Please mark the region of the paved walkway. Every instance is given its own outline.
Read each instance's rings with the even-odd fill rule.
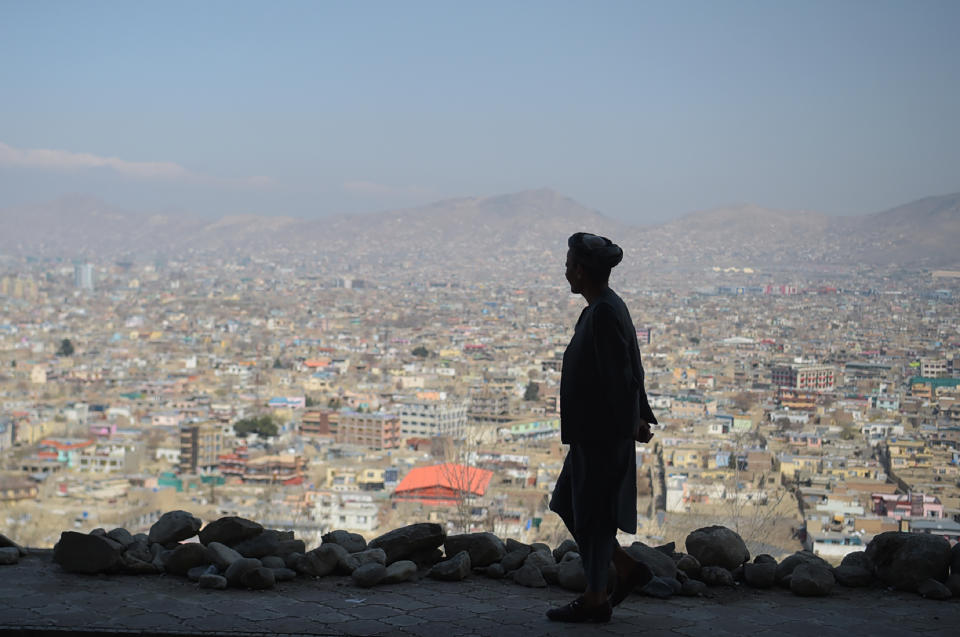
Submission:
[[[481,635],[536,637],[542,635],[643,635],[647,637],[718,637],[739,636],[774,637],[850,637],[857,635],[900,637],[906,634],[960,635],[960,600],[933,602],[914,595],[879,590],[865,591],[839,588],[830,598],[799,598],[783,590],[715,589],[713,598],[676,598],[665,601],[631,595],[615,613],[612,622],[602,625],[565,625],[548,622],[543,615],[547,608],[571,600],[571,593],[558,588],[528,589],[506,581],[493,581],[475,575],[458,584],[426,580],[366,589],[356,588],[347,577],[303,578],[279,584],[273,591],[203,590],[185,578],[166,576],[87,576],[64,573],[45,552],[32,554],[12,566],[0,566],[0,632],[33,635],[50,634],[229,635],[405,635],[446,637]]]

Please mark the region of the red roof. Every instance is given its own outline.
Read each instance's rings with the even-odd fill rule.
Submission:
[[[409,471],[395,489],[395,493],[400,493],[440,486],[457,491],[463,491],[479,496],[483,496],[493,476],[493,471],[452,463],[415,468]]]
[[[52,447],[61,451],[67,451],[81,449],[93,445],[95,441],[91,439],[80,441],[62,441],[54,439],[45,439],[40,441],[40,447]]]

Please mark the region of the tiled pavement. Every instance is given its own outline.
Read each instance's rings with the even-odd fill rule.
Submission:
[[[548,622],[544,610],[572,599],[571,594],[558,588],[527,589],[506,581],[494,581],[475,576],[457,584],[429,580],[365,589],[354,587],[348,577],[300,578],[269,591],[205,590],[184,578],[165,576],[86,576],[63,573],[46,552],[29,555],[16,565],[0,567],[0,632],[9,634],[220,635],[412,635],[426,637],[477,635],[536,637],[543,635],[633,635],[683,637],[828,637],[928,635],[960,635],[960,600],[934,603],[913,595],[880,590],[837,589],[829,598],[799,598],[783,590],[715,589],[713,598],[676,598],[665,601],[633,595],[616,610],[612,622],[602,625],[565,625]]]

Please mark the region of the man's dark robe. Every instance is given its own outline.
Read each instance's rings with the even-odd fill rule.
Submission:
[[[657,422],[648,403],[644,387],[644,375],[634,326],[623,300],[608,288],[581,313],[572,338],[564,354],[560,391],[561,413],[561,442],[571,445],[549,507],[562,517],[571,531],[600,527],[619,528],[628,533],[636,533],[636,466],[634,428],[640,418],[651,424]]]

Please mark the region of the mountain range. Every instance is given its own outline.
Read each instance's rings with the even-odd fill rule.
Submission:
[[[187,214],[148,214],[122,210],[91,196],[67,196],[46,203],[0,209],[0,254],[119,257],[213,253],[233,254],[288,253],[340,255],[360,254],[386,268],[392,264],[428,261],[440,265],[452,259],[502,263],[512,259],[554,259],[563,253],[567,235],[583,229],[613,237],[635,258],[656,269],[680,269],[707,265],[764,267],[849,266],[960,267],[960,193],[929,197],[876,213],[839,217],[805,211],[779,211],[748,204],[696,212],[663,224],[637,227],[612,219],[552,190],[542,189],[494,196],[447,199],[420,207],[366,214],[342,215],[313,220],[277,216],[239,215],[210,220]]]

